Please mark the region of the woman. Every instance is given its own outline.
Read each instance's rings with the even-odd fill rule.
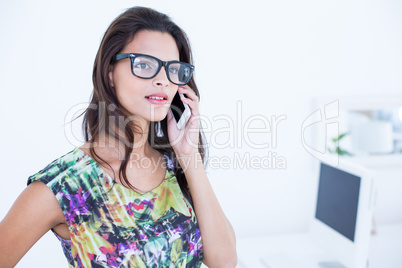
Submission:
[[[114,20],[105,33],[95,60],[93,74],[94,89],[91,102],[85,113],[83,124],[86,140],[85,144],[56,159],[40,171],[28,178],[28,186],[21,194],[0,224],[0,267],[13,267],[42,235],[51,229],[61,243],[70,267],[199,267],[201,262],[210,267],[235,267],[237,262],[234,230],[224,214],[214,194],[204,169],[204,153],[198,110],[199,93],[192,75],[193,67],[190,47],[185,33],[165,15],[148,8],[135,7],[129,9]],[[170,109],[173,98],[177,92],[184,94],[180,99],[190,107],[191,115],[184,129],[179,129]]]

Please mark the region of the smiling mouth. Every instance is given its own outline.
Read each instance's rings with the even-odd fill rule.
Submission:
[[[167,103],[167,99],[163,97],[149,96],[150,97],[145,97],[150,103],[158,105],[165,105]]]
[[[148,96],[145,98],[149,99],[162,100],[166,100],[166,98],[153,96]]]

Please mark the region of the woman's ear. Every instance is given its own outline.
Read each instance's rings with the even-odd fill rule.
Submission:
[[[111,86],[114,88],[113,75],[113,66],[111,66],[113,65],[109,66],[109,70],[108,74]]]

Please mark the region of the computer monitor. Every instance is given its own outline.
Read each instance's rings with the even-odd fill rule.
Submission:
[[[369,170],[356,164],[342,160],[337,166],[332,166],[323,162],[320,162],[318,187],[315,210],[310,227],[310,234],[313,240],[343,265],[349,268],[366,268],[368,262],[369,246],[372,222],[373,194],[374,188],[372,176]]]

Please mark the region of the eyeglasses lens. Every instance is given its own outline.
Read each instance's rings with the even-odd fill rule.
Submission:
[[[144,78],[150,78],[155,75],[159,68],[159,62],[153,58],[144,56],[138,56],[134,58],[133,67],[133,72],[136,76]],[[168,75],[169,80],[175,84],[183,85],[188,83],[191,77],[191,68],[185,64],[172,62],[174,63],[168,64]]]
[[[169,66],[169,76],[171,81],[176,84],[187,84],[191,76],[191,71],[190,67],[180,63],[171,63]]]
[[[140,77],[145,78],[149,78],[153,76],[154,76],[158,69],[158,61],[152,58],[143,56],[138,56],[140,57],[135,57],[133,64],[133,70],[134,74]]]

